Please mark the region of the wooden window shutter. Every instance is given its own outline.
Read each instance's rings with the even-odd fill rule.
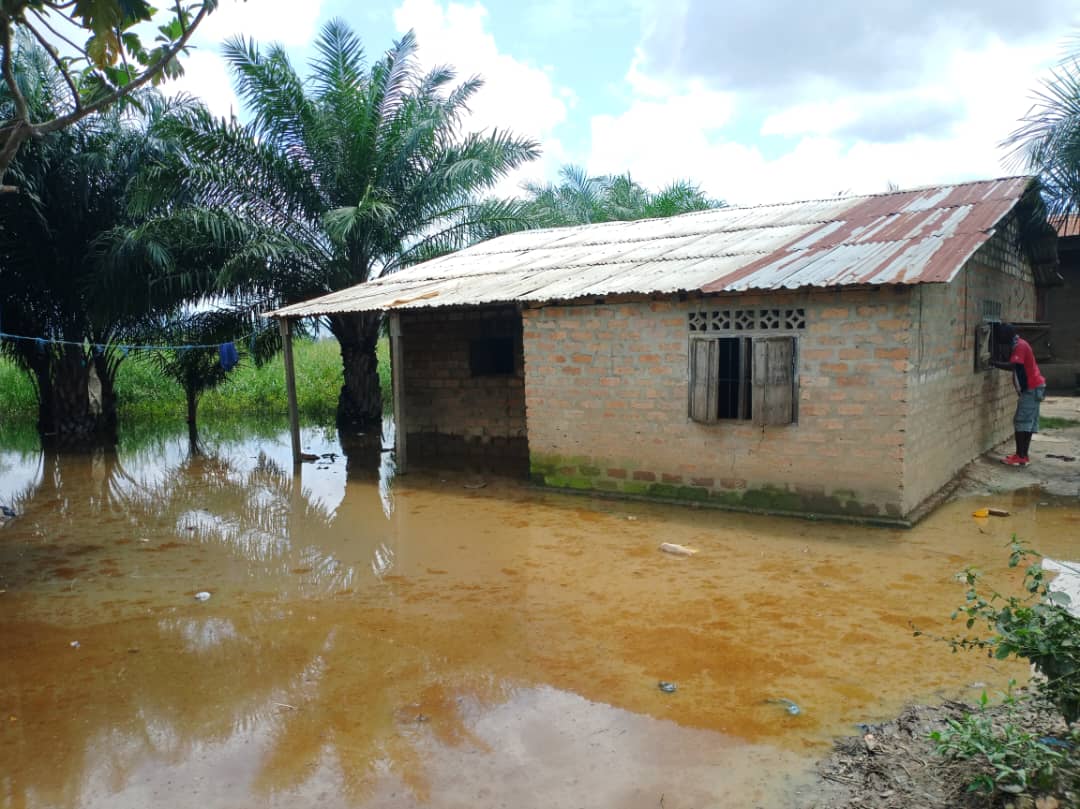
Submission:
[[[695,421],[705,423],[714,423],[718,421],[719,407],[719,382],[718,378],[719,366],[719,345],[714,339],[694,339],[690,341],[689,364],[689,389],[688,412],[689,418]]]
[[[789,424],[794,421],[795,393],[795,337],[772,337],[768,338],[756,338],[753,342],[753,371],[752,375],[753,403],[752,410],[754,423],[760,425],[778,425]]]

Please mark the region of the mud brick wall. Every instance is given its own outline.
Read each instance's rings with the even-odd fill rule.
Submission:
[[[910,383],[910,423],[904,461],[904,510],[911,511],[942,488],[967,463],[1011,434],[1016,398],[1010,374],[995,369],[975,371],[975,329],[983,320],[983,301],[1000,302],[1003,320],[1034,320],[1036,296],[1031,268],[1016,244],[1016,227],[1012,222],[978,250],[952,284],[921,285],[913,291],[912,310],[915,338],[912,344]]]
[[[444,309],[404,311],[401,315],[404,362],[405,421],[412,450],[454,449],[461,441],[474,445],[499,445],[513,439],[523,441],[526,434],[521,326],[521,317],[516,308],[492,308],[449,312]],[[493,337],[512,338],[514,346],[514,371],[509,374],[474,376],[470,369],[470,345],[473,340]],[[444,442],[448,437],[459,441]]]
[[[904,442],[907,414],[907,378],[911,346],[910,287],[789,294],[718,296],[686,301],[676,299],[529,308],[524,311],[524,346],[531,471],[536,482],[563,488],[589,489],[775,511],[834,513],[892,519],[904,515]],[[798,424],[761,427],[744,420],[701,424],[688,419],[688,312],[754,306],[805,308],[807,326],[798,333]]]

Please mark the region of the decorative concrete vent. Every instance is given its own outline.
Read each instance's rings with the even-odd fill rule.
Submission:
[[[693,333],[738,332],[760,331],[769,332],[778,332],[804,330],[806,323],[805,310],[801,308],[764,308],[760,309],[729,309],[691,312],[687,314],[689,331]]]

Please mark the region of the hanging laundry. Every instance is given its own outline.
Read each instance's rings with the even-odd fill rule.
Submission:
[[[220,345],[219,351],[221,367],[227,372],[237,365],[239,359],[238,350],[233,342],[228,342]]]

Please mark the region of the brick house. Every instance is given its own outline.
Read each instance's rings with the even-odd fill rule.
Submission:
[[[1022,177],[860,197],[709,211],[660,220],[609,223],[511,234],[361,285],[271,313],[280,318],[378,310],[390,313],[399,461],[419,447],[449,444],[483,446],[526,456],[533,481],[548,486],[785,513],[840,515],[901,524],[913,520],[963,466],[1011,433],[1012,392],[1009,376],[989,370],[989,321],[1033,319],[1037,285],[1053,275],[1053,239],[1033,180]]]

